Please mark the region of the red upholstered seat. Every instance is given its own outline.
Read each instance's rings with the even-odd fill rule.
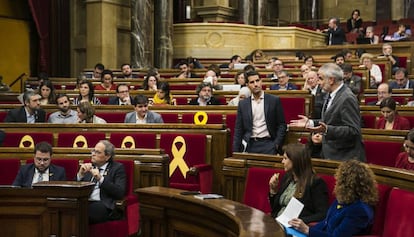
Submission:
[[[280,98],[284,112],[285,120],[286,123],[288,123],[292,120],[298,118],[298,115],[306,115],[305,104],[305,98],[292,98],[282,97]]]
[[[156,147],[156,134],[154,133],[134,133],[114,132],[110,134],[110,142],[117,148],[146,148],[155,149]]]
[[[189,102],[187,97],[175,97],[176,103],[178,105],[188,105],[188,101]]]
[[[79,160],[75,159],[60,159],[52,158],[52,164],[60,166],[64,168],[65,169],[66,177],[67,180],[75,180],[77,172],[78,172],[79,164]],[[31,161],[33,161],[32,159]]]
[[[124,123],[125,117],[125,113],[123,112],[96,112],[95,115],[102,118],[108,123]]]
[[[381,235],[381,233],[383,233],[385,217],[386,213],[387,204],[389,199],[389,195],[391,190],[391,187],[387,185],[382,184],[378,184],[377,186],[378,190],[379,200],[377,204],[376,203],[374,221],[371,231],[371,234],[376,235]]]
[[[127,178],[126,183],[127,187],[126,191],[126,195],[124,199],[125,203],[125,218],[120,220],[112,221],[91,225],[89,227],[89,237],[126,237],[131,236],[139,232],[139,205],[137,197],[134,193],[133,181],[134,177],[134,161],[130,160],[116,160],[123,164],[125,168]]]
[[[362,117],[364,125],[364,128],[370,128],[375,129],[376,127],[377,117],[375,115],[371,114],[363,114]]]
[[[402,144],[400,142],[382,141],[377,141],[365,140],[364,142],[365,146],[366,156],[367,163],[392,167],[394,167],[395,163],[395,160],[397,156],[401,151]]]
[[[269,187],[269,180],[274,173],[280,173],[279,179],[280,181],[285,173],[285,171],[281,169],[277,169],[257,167],[252,167],[248,169],[248,170],[244,195],[243,199],[243,203],[247,205],[258,209],[266,213],[270,213],[271,209],[270,204],[268,199]]]
[[[18,132],[6,132],[6,135],[3,144],[4,147],[33,147],[38,143],[44,141],[49,143],[53,146],[53,135],[52,133],[42,132],[30,132],[26,133]]]
[[[17,159],[1,159],[0,162],[0,185],[11,185],[16,177],[20,167],[20,160],[16,158]]]
[[[206,111],[207,115],[207,124],[223,124],[223,116],[222,114],[212,113],[207,113]],[[194,117],[196,113],[184,113],[182,116],[182,123],[187,123],[194,124]],[[203,120],[202,116],[198,116],[198,118],[197,118],[200,122]]]
[[[57,145],[59,147],[78,147],[91,148],[95,146],[100,140],[104,140],[105,138],[105,133],[103,132],[63,132],[58,134],[58,138]]]
[[[414,226],[412,223],[413,214],[414,206],[414,193],[406,190],[402,190],[397,188],[393,188],[390,193],[385,213],[384,226],[384,230],[381,236],[386,237],[390,236],[395,237],[399,237],[414,236]]]
[[[8,111],[0,111],[0,122],[3,122],[7,115]]]
[[[335,200],[335,196],[334,193],[333,193],[336,182],[336,180],[334,176],[332,175],[328,175],[322,174],[317,176],[321,177],[324,180],[327,186],[328,191],[328,195],[329,203],[330,204]]]
[[[179,119],[178,121],[178,114],[176,113],[160,113],[161,116],[165,124],[166,123],[178,123]],[[185,105],[187,104],[186,102]]]
[[[193,191],[200,191],[203,193],[210,193],[212,188],[212,169],[210,164],[206,163],[206,152],[208,148],[207,145],[207,137],[203,134],[169,134],[165,133],[161,134],[160,143],[160,148],[164,149],[170,158],[170,187]]]
[[[170,84],[170,90],[184,90],[195,91],[197,86],[196,84],[192,85],[193,84]]]

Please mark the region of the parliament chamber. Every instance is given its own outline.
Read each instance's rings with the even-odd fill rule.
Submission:
[[[359,44],[349,33],[344,45],[326,45],[325,36],[320,30],[325,27],[331,14],[335,14],[341,19],[343,28],[353,8],[362,8],[365,26],[374,26],[377,32],[386,27],[393,30],[399,21],[414,25],[413,20],[395,9],[413,9],[399,1],[350,1],[353,4],[316,1],[317,19],[312,19],[308,1],[260,1],[263,6],[245,7],[250,1],[143,1],[139,0],[89,1],[67,1],[63,0],[39,2],[18,0],[0,3],[0,32],[8,39],[0,39],[0,47],[4,53],[0,66],[0,129],[6,134],[0,150],[0,225],[4,236],[93,236],[130,236],[206,236],[286,236],[283,226],[273,219],[268,198],[270,177],[275,173],[284,174],[282,156],[232,152],[233,139],[238,107],[226,105],[239,94],[233,90],[216,90],[212,92],[221,105],[203,106],[188,105],[191,99],[197,98],[196,89],[211,65],[228,64],[231,55],[241,55],[242,64],[248,64],[246,55],[253,57],[253,63],[263,82],[262,89],[267,93],[280,97],[286,123],[302,115],[312,115],[315,104],[314,96],[307,90],[303,90],[305,83],[301,68],[304,62],[298,53],[313,57],[315,70],[324,64],[332,62],[332,57],[345,49],[354,52],[361,48],[376,57],[372,61],[380,67],[384,84],[395,81],[391,61],[378,57],[382,52],[383,39],[379,44]],[[143,90],[144,78],[153,67],[158,68],[160,82],[168,82],[176,105],[151,105],[148,110],[161,114],[164,124],[124,124],[126,113],[134,111],[134,105],[108,105],[109,98],[117,96],[116,90],[94,92],[102,104],[93,106],[96,115],[106,120],[107,124],[91,124],[9,123],[3,122],[9,110],[20,107],[19,95],[27,89],[39,89],[38,75],[43,72],[48,74],[56,94],[67,94],[72,101],[79,95],[79,82],[93,73],[95,63],[102,63],[113,72],[113,84],[127,84],[131,96],[144,95],[151,99],[156,92]],[[347,62],[361,79],[362,86],[358,98],[360,114],[363,121],[362,134],[367,161],[375,176],[380,199],[375,208],[374,222],[369,237],[414,236],[414,229],[410,221],[414,200],[414,171],[394,168],[398,154],[404,151],[404,139],[409,130],[393,130],[375,129],[382,115],[378,106],[367,104],[377,99],[377,90],[370,87],[370,73],[354,55]],[[124,215],[121,220],[95,225],[88,225],[88,198],[92,190],[92,182],[73,182],[81,164],[91,161],[91,151],[97,142],[104,139],[115,145],[116,160],[124,165],[127,175],[127,195],[116,203]],[[20,167],[33,161],[33,146],[44,140],[53,146],[53,164],[65,167],[68,181],[39,183],[30,188],[19,188],[11,185]],[[269,89],[276,83],[266,76],[274,72],[266,66],[274,56],[282,61],[291,81],[299,90],[279,91]],[[334,160],[313,158],[312,163],[317,174],[327,183],[330,203],[334,200],[335,173],[340,163]],[[394,55],[399,57],[400,66],[407,68],[409,79],[414,79],[414,45],[411,41],[391,42]],[[414,107],[408,105],[414,98],[413,89],[393,90],[392,96],[398,103],[397,112],[409,120],[410,126],[414,128]],[[199,78],[176,78],[182,72],[174,65],[192,56],[202,64],[202,68],[192,69]],[[289,127],[284,144],[306,142],[309,137],[309,130]],[[238,69],[222,69],[218,80],[221,85],[234,85]],[[198,192],[220,194],[223,198],[201,200],[194,197]],[[125,62],[131,65],[134,78],[123,78],[121,67]],[[57,110],[56,104],[40,105],[48,117]],[[394,7],[377,13],[378,7],[391,2]],[[95,86],[101,84],[101,79],[91,78],[90,82]],[[260,11],[260,9],[277,9],[277,13]],[[263,53],[259,59],[254,57],[256,51]],[[383,19],[392,16],[389,22]]]

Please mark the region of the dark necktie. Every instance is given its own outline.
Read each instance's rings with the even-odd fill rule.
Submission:
[[[323,107],[323,111],[321,112],[325,113],[328,107],[328,105],[331,99],[331,95],[329,94],[328,93],[326,100],[325,98],[325,103]]]

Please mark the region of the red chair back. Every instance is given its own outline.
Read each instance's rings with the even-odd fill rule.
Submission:
[[[209,124],[223,124],[223,116],[222,114],[212,113],[207,113],[206,111],[207,115],[207,119],[206,123]],[[182,123],[186,123],[195,124],[194,119],[196,119],[201,122],[203,119],[203,117],[201,115],[196,118],[193,117],[197,114],[195,113],[184,113],[182,116]]]
[[[105,133],[103,132],[64,132],[58,134],[58,138],[57,145],[59,147],[76,147],[91,148],[95,146],[100,140],[104,140],[105,138]]]
[[[178,187],[190,190],[199,190],[199,180],[197,180],[197,176],[187,175],[187,170],[195,165],[206,163],[205,157],[207,140],[206,135],[200,134],[169,134],[165,133],[161,135],[160,144],[160,148],[164,149],[170,158],[170,186],[178,188]]]
[[[63,167],[65,169],[66,175],[66,179],[69,180],[75,180],[79,167],[79,161],[76,159],[58,159],[52,158],[52,164]]]
[[[20,160],[18,159],[1,159],[0,162],[0,185],[12,185],[13,182],[16,177],[18,172],[20,168]]]
[[[121,112],[96,112],[95,115],[102,118],[108,123],[124,123],[125,117],[125,113]]]
[[[394,167],[396,158],[401,151],[402,146],[401,142],[381,141],[377,141],[366,140],[364,141],[365,147],[367,164],[368,163],[390,167]]]
[[[384,223],[385,224],[384,229],[382,236],[404,237],[409,236],[414,236],[414,225],[412,225],[412,211],[414,208],[414,193],[409,191],[396,188],[393,188],[390,193],[387,205]]]
[[[305,104],[306,103],[305,98],[291,98],[281,97],[280,100],[282,104],[283,109],[285,118],[285,122],[288,123],[292,120],[294,119],[298,119],[298,115],[306,115]]]
[[[156,147],[156,134],[154,133],[128,133],[114,132],[110,134],[110,142],[117,148],[144,148],[155,149]]]
[[[391,190],[392,189],[390,186],[382,184],[378,184],[377,186],[379,198],[379,200],[375,208],[375,212],[374,221],[371,231],[371,234],[379,235],[383,232],[384,226],[384,221],[386,213],[387,204]]]
[[[27,133],[17,132],[6,132],[6,135],[2,145],[5,147],[33,147],[38,143],[44,141],[49,143],[53,146],[53,135],[52,133],[40,132],[31,132]]]

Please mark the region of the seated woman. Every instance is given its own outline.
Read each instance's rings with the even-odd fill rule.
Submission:
[[[395,100],[391,97],[390,97],[383,99],[380,104],[380,108],[382,116],[378,121],[376,127],[377,129],[394,130],[407,130],[411,129],[409,120],[399,115],[398,114],[396,110],[396,104]]]
[[[347,21],[347,28],[348,32],[360,32],[362,29],[362,24],[363,22],[361,17],[360,16],[360,10],[358,9],[354,9],[351,16]]]
[[[313,227],[309,227],[304,220],[297,218],[292,219],[289,223],[294,228],[310,237],[325,236],[349,236],[368,235],[374,218],[374,211],[373,207],[378,201],[378,192],[374,174],[367,164],[361,162],[356,160],[347,160],[340,164],[335,174],[336,182],[334,192],[336,199],[329,208],[325,219]]]
[[[116,86],[117,87],[113,82],[113,74],[111,70],[104,70],[101,75],[101,84],[95,86],[94,89],[97,90],[101,90],[105,91],[116,90]]]
[[[308,139],[308,141],[307,145],[309,149],[311,158],[322,158],[322,143],[323,133],[314,132],[310,134],[310,139]]]
[[[158,83],[158,79],[157,75],[159,75],[155,72],[148,72],[146,76],[145,77],[143,84],[143,90],[147,90],[156,92],[157,90]]]
[[[397,157],[396,159],[395,166],[397,168],[409,170],[414,170],[414,129],[411,129],[408,133],[405,138],[404,145],[405,151],[400,153]]]
[[[244,75],[244,71],[238,71],[235,76],[234,81],[235,79],[235,83],[233,84],[239,84],[242,86],[240,87],[245,87],[246,85],[246,81]]]
[[[285,148],[284,156],[282,162],[286,173],[283,177],[280,184],[280,188],[277,188],[279,182],[278,178],[279,174],[273,175],[269,181],[270,190],[269,195],[269,199],[272,210],[272,217],[278,217],[284,210],[292,197],[294,197],[304,204],[304,207],[300,215],[305,223],[316,222],[320,221],[325,217],[328,206],[328,190],[325,182],[314,173],[311,160],[308,149],[305,145],[298,143],[294,144],[288,144]]]
[[[172,94],[170,92],[169,82],[161,82],[159,85],[159,86],[156,93],[153,98],[153,102],[152,100],[153,105],[176,105],[175,101],[173,98]]]
[[[79,96],[74,99],[74,105],[78,105],[81,102],[86,101],[94,105],[100,105],[101,103],[101,101],[97,98],[94,95],[94,88],[91,82],[85,79],[86,80],[82,80],[79,84]]]
[[[370,44],[378,44],[379,42],[379,37],[378,35],[374,35],[374,30],[373,26],[369,26],[366,28],[365,37],[365,38],[369,39]]]
[[[236,97],[229,101],[228,106],[238,106],[239,102],[240,101],[251,96],[251,92],[249,88],[247,87],[242,87],[239,92],[237,97]]]
[[[40,103],[41,105],[52,104],[56,104],[56,96],[53,84],[52,83],[50,80],[43,80],[40,85],[39,88],[39,93],[41,97],[40,99]]]
[[[91,104],[89,102],[83,101],[85,102],[82,102],[77,105],[78,121],[80,123],[87,123],[106,124],[107,122],[105,120],[95,115],[95,111]]]
[[[365,54],[362,54],[360,59],[360,63],[370,71],[370,88],[377,88],[377,87],[381,82],[382,84],[382,72],[379,66],[373,63],[373,59],[374,57],[373,55],[368,53],[363,53]]]

